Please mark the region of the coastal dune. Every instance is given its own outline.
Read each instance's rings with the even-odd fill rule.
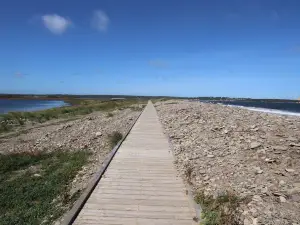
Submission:
[[[216,198],[223,193],[228,191],[234,193],[241,202],[235,210],[234,217],[238,224],[264,224],[269,225],[274,224],[279,225],[300,224],[300,117],[294,116],[287,116],[251,111],[246,109],[214,104],[185,101],[162,101],[155,104],[157,111],[166,133],[169,137],[174,153],[176,166],[186,182],[192,187],[195,195],[201,190],[205,196],[212,196]]]

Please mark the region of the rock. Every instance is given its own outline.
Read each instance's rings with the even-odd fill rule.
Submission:
[[[300,193],[300,183],[294,183],[293,186],[295,187],[288,189],[287,190],[287,194],[289,195],[296,194]]]
[[[293,186],[297,188],[300,188],[300,182],[298,183],[294,183]]]
[[[102,133],[101,132],[97,132],[96,131],[95,136],[98,137],[102,136]]]
[[[293,137],[288,137],[287,140],[295,143],[298,142],[298,139]]]
[[[208,158],[214,158],[216,156],[209,154],[211,155],[207,155]]]
[[[259,149],[261,150],[257,150],[258,155],[259,154],[264,155],[266,154],[266,150],[264,149]]]
[[[243,222],[244,225],[251,225],[253,224],[249,221],[251,220],[248,220],[246,217]]]
[[[261,202],[264,200],[258,195],[254,195],[252,198],[252,201]]]
[[[279,185],[282,186],[286,184],[286,182],[282,180],[280,180]]]
[[[282,196],[279,196],[279,199],[281,203],[285,203],[286,202],[286,198]]]
[[[290,146],[293,147],[300,147],[300,144],[294,143],[290,143]]]
[[[264,160],[268,163],[271,163],[276,162],[274,161],[276,160],[267,158]]]
[[[210,177],[206,176],[202,179],[205,181],[207,181],[209,178]]]
[[[290,173],[292,173],[296,171],[294,169],[290,169],[286,168],[285,170]]]
[[[206,171],[205,170],[201,170],[200,169],[199,174],[206,174]]]
[[[273,146],[273,149],[276,150],[280,151],[284,151],[288,150],[288,147],[284,146]]]
[[[258,168],[255,168],[255,173],[258,174],[262,174],[263,172],[263,171],[260,167],[256,167]]]
[[[35,177],[41,177],[41,175],[36,173],[37,174],[32,175]]]
[[[250,148],[253,149],[257,148],[261,146],[261,143],[257,142],[251,142],[250,144]]]

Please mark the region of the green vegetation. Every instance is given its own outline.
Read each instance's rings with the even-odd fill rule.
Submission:
[[[158,102],[161,102],[170,100],[173,98],[154,98],[156,99],[151,99],[152,103],[154,104]]]
[[[241,199],[236,196],[233,192],[227,191],[221,194],[215,198],[213,196],[209,196],[205,195],[203,191],[199,191],[195,198],[196,202],[201,205],[202,211],[201,216],[202,218],[201,225],[233,225],[237,224],[235,216],[237,212],[237,209],[241,201]]]
[[[80,193],[76,193],[72,196],[68,195],[69,191],[68,184],[73,180],[77,173],[87,161],[90,153],[86,151],[60,151],[51,153],[18,153],[7,155],[0,155],[0,225],[19,225],[28,224],[32,225],[45,224],[50,224],[62,215],[67,208],[68,204],[73,203]]]
[[[74,99],[71,100],[73,105],[64,107],[50,109],[41,111],[33,112],[11,112],[7,114],[0,115],[0,133],[9,131],[18,126],[22,126],[28,122],[35,122],[42,123],[51,120],[51,119],[66,118],[78,115],[84,115],[89,114],[95,111],[111,111],[117,109],[128,108],[132,107],[137,108],[132,105],[142,103],[137,99],[122,100],[110,101],[88,100]]]
[[[109,135],[109,140],[111,147],[113,147],[118,144],[118,143],[123,137],[122,133],[121,133],[117,131],[113,132],[113,133]]]
[[[108,112],[106,116],[109,118],[109,117],[113,117],[114,115],[114,114],[109,112],[109,114]]]

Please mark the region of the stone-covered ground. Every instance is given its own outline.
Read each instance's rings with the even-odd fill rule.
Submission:
[[[300,117],[279,115],[252,111],[245,109],[214,104],[184,101],[167,101],[165,102],[157,102],[155,105],[166,133],[170,139],[175,157],[175,164],[185,180],[191,183],[194,189],[203,189],[207,195],[211,194],[215,196],[227,190],[233,190],[239,197],[249,199],[240,205],[239,212],[240,224],[291,225],[300,224]]]

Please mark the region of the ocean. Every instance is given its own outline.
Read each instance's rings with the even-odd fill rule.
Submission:
[[[66,102],[57,100],[47,100],[27,99],[0,99],[0,114],[4,114],[10,112],[14,112],[19,111],[17,112],[23,111],[21,112],[28,111],[35,111],[47,109],[64,106],[69,105]]]
[[[229,105],[229,106],[245,108],[249,110],[269,113],[273,113],[285,115],[291,115],[300,116],[300,103],[294,102],[277,102],[256,100],[250,101],[245,101],[234,100],[230,101],[206,101],[204,102],[209,102],[211,103]]]

